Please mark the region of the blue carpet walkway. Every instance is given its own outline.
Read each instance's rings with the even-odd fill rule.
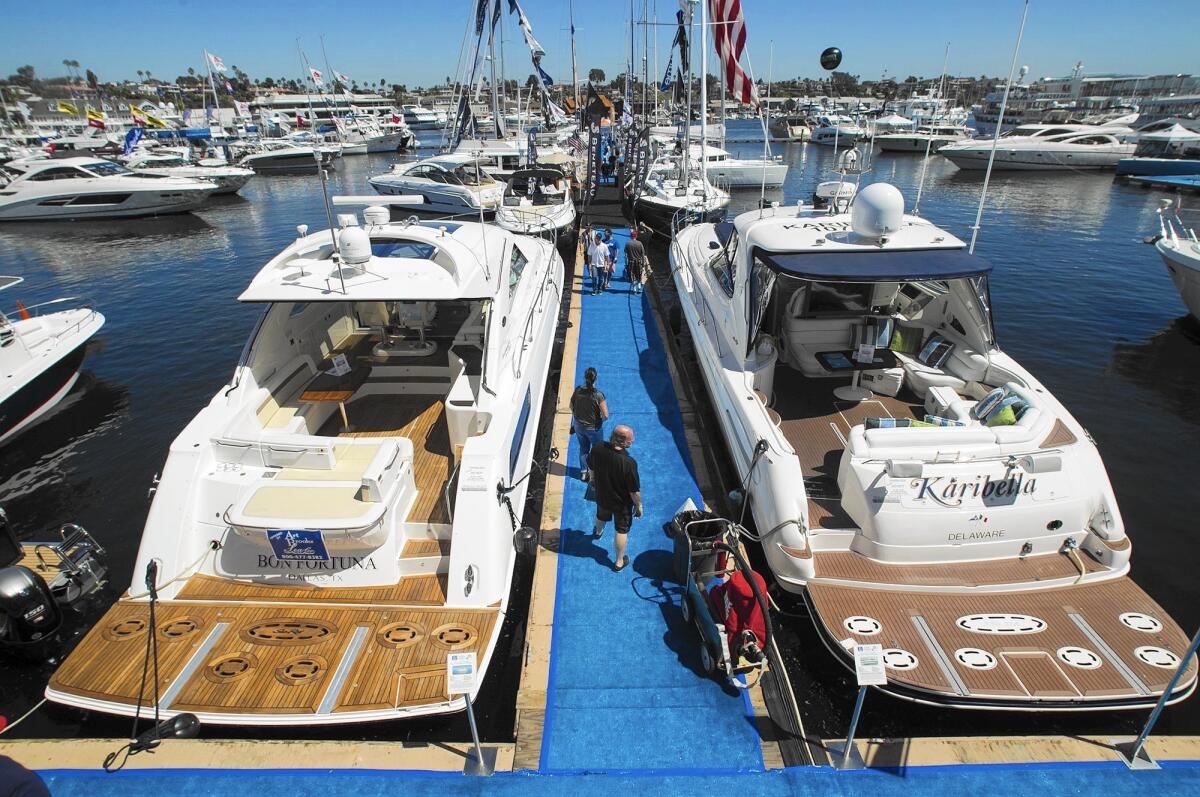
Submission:
[[[132,794],[187,794],[196,797],[224,797],[231,794],[253,794],[257,797],[296,797],[301,794],[328,797],[381,797],[402,794],[406,797],[444,797],[448,794],[536,796],[569,794],[573,797],[599,797],[635,793],[680,797],[721,794],[818,797],[877,797],[882,794],[903,794],[907,797],[958,797],[983,794],[1032,795],[1104,795],[1108,797],[1168,797],[1200,794],[1200,767],[1194,762],[1162,762],[1162,770],[1133,772],[1114,762],[1052,765],[966,765],[838,772],[829,768],[798,768],[753,772],[634,772],[601,774],[547,775],[528,773],[501,773],[488,778],[473,778],[459,774],[360,770],[272,771],[202,770],[131,770],[111,775],[95,770],[45,770],[40,773],[55,797],[102,797]],[[633,728],[613,728],[597,745],[617,740],[645,750],[671,745],[673,740],[648,736]]]
[[[593,297],[585,284],[575,383],[581,385],[585,368],[595,367],[611,413],[606,436],[617,422],[633,426],[636,441],[630,452],[639,463],[646,517],[635,519],[629,542],[630,565],[620,573],[613,573],[613,525],[598,542],[591,538],[596,505],[585,498],[585,484],[579,480],[577,442],[572,436],[564,498],[549,689],[541,759],[542,771],[661,769],[761,769],[763,759],[749,704],[742,694],[724,687],[701,673],[698,633],[680,617],[677,586],[672,580],[670,542],[661,528],[687,498],[701,504],[663,347],[648,299],[631,291],[621,253],[609,291]],[[614,231],[619,250],[628,241],[628,230]]]

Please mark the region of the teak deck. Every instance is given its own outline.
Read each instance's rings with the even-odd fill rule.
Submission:
[[[413,466],[418,496],[407,518],[408,522],[449,523],[442,491],[451,474],[451,454],[443,402],[441,396],[421,395],[404,396],[394,395],[376,395],[360,398],[346,405],[352,431],[341,431],[341,418],[335,415],[322,428],[321,435],[344,437],[407,437],[413,442]]]
[[[879,643],[894,663],[906,659],[901,652],[910,653],[916,664],[886,667],[890,690],[938,702],[984,702],[1077,704],[1087,702],[1151,705],[1167,686],[1175,667],[1153,665],[1144,658],[1146,648],[1162,648],[1182,657],[1189,643],[1185,634],[1155,602],[1126,576],[1100,582],[1013,592],[983,591],[941,592],[864,589],[810,581],[806,594],[828,643],[850,667],[848,645]],[[970,615],[981,615],[986,623],[1006,615],[1018,616],[1007,632],[971,630]],[[1126,612],[1139,612],[1161,622],[1161,630],[1141,631],[1124,624],[1119,617]],[[851,624],[861,631],[864,618],[879,623],[879,631],[868,634],[850,630]],[[1079,654],[1092,659],[1092,667],[1079,667],[1067,660]],[[1179,688],[1186,687],[1196,676],[1195,658]]]
[[[356,713],[441,703],[447,700],[445,677],[447,653],[473,651],[483,658],[499,616],[498,608],[460,609],[376,605],[265,603],[257,595],[223,596],[229,603],[200,600],[161,601],[156,610],[159,680],[164,710],[198,712],[206,722],[251,722],[249,715],[270,715],[284,721],[310,722],[321,714],[327,721],[353,721]],[[56,692],[132,706],[137,703],[148,621],[147,603],[123,600],[114,605],[52,677],[49,687]],[[152,702],[152,691],[148,683],[143,705]],[[296,600],[309,600],[306,590],[297,590]],[[192,594],[208,587],[201,581]]]
[[[1078,567],[1065,554],[1055,553],[1011,559],[935,564],[891,564],[877,561],[851,551],[815,551],[814,555],[816,579],[861,582],[862,586],[875,585],[881,586],[898,585],[921,587],[955,587],[966,588],[1010,584],[1035,584],[1040,581],[1075,578],[1079,575]],[[1085,551],[1080,551],[1080,560],[1088,573],[1100,572],[1106,569]]]

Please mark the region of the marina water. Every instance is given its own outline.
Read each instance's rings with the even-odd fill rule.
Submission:
[[[229,378],[260,308],[235,302],[252,275],[296,236],[296,225],[328,226],[316,176],[258,176],[237,196],[217,198],[194,215],[130,221],[1,225],[0,272],[26,277],[16,296],[26,305],[63,296],[87,298],[108,317],[76,390],[53,415],[0,450],[0,502],[23,535],[41,537],[64,522],[82,523],[108,548],[112,579],[76,629],[82,634],[127,585],[153,485],[171,440]],[[1108,173],[995,174],[976,253],[993,262],[992,298],[998,342],[1051,389],[1098,441],[1134,546],[1133,572],[1138,582],[1190,633],[1200,624],[1200,581],[1194,573],[1200,550],[1196,477],[1200,436],[1200,325],[1189,318],[1156,253],[1141,240],[1157,230],[1155,207],[1164,194],[1118,182]],[[924,708],[872,695],[859,734],[876,736],[1132,732],[1144,717],[1140,714],[1013,715]],[[854,694],[849,677],[822,646],[807,619],[782,617],[781,640],[809,732],[828,737],[843,734]],[[963,173],[936,155],[929,162],[920,209],[922,215],[968,241],[983,180],[981,172]],[[817,183],[831,178],[833,150],[810,144],[774,144],[791,168],[784,188],[767,191],[767,201],[808,201]],[[14,719],[35,703],[54,666],[0,659],[0,712]],[[128,720],[96,717],[81,724],[79,712],[48,705],[22,726],[20,736],[123,735]],[[896,183],[911,209],[923,168],[920,155],[882,154],[864,180]],[[369,194],[366,177],[386,171],[399,155],[343,158],[330,176],[331,193]],[[1168,710],[1157,727],[1161,733],[1200,733],[1200,697]],[[381,726],[311,729],[304,736],[403,738],[419,726],[389,723]],[[756,122],[729,122],[730,139],[760,141],[727,145],[734,154],[752,157],[762,152],[761,131]],[[735,194],[731,212],[758,206],[759,191]],[[1200,197],[1184,197],[1185,220],[1200,224]],[[227,728],[210,728],[204,735],[256,735]],[[656,267],[667,268],[664,248],[651,247]],[[434,722],[449,736],[459,735],[452,719]]]

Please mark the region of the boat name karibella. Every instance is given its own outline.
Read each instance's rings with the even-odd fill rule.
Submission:
[[[990,476],[960,481],[955,475],[948,478],[941,476],[925,477],[913,480],[909,486],[917,490],[916,500],[928,498],[943,506],[950,507],[960,507],[967,498],[988,499],[1006,497],[1014,498],[1020,495],[1032,495],[1036,490],[1037,478],[1025,480],[1024,474],[1019,474],[994,481]]]

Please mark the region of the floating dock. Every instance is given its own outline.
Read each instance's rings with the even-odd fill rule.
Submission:
[[[1129,178],[1130,182],[1138,183],[1146,187],[1150,187],[1179,190],[1200,191],[1200,175],[1182,175],[1138,176]]]

